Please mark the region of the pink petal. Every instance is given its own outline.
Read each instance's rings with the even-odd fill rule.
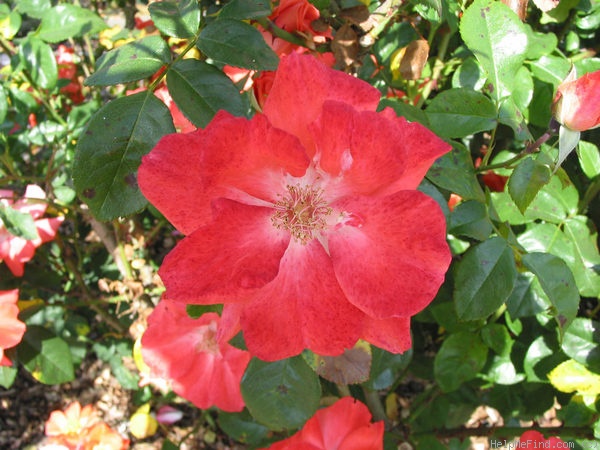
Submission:
[[[157,207],[178,230],[188,234],[209,222],[212,216],[210,202],[216,197],[225,197],[250,202],[249,196],[266,201],[275,200],[278,192],[284,189],[283,178],[287,173],[297,177],[304,175],[309,162],[305,153],[296,138],[271,126],[264,116],[257,114],[250,120],[233,116],[221,110],[205,129],[183,134],[171,134],[162,138],[151,152],[143,158],[138,174],[138,182],[143,193],[153,205]]]
[[[26,328],[25,324],[18,319],[19,309],[17,306],[18,296],[18,290],[16,289],[6,291],[0,291],[0,349],[6,349],[16,346],[21,340]]]
[[[313,139],[308,130],[308,125],[318,118],[325,101],[334,100],[349,104],[359,110],[376,110],[380,97],[379,91],[365,82],[339,71],[329,68],[310,55],[299,55],[294,52],[281,59],[273,84],[264,107],[264,113],[275,127],[285,130],[298,137],[306,149],[309,157],[314,156],[316,150]]]
[[[407,317],[415,314],[427,306],[434,297],[443,281],[452,256],[445,239],[445,219],[439,206],[433,199],[418,191],[402,191],[386,197],[349,197],[331,205],[354,218],[348,224],[328,234],[330,254],[338,281],[349,301],[373,318]]]
[[[292,242],[282,259],[279,273],[273,281],[258,291],[251,302],[244,304],[240,321],[244,334],[245,341],[251,353],[264,360],[276,360],[296,355],[306,347],[321,355],[336,355],[353,346],[360,335],[363,314],[348,302],[336,281],[331,262],[320,243],[314,240],[305,245]]]
[[[277,230],[271,223],[272,209],[245,205],[230,200],[220,199],[213,203],[215,219],[212,223],[199,229],[181,241],[165,258],[159,272],[166,287],[167,298],[175,301],[206,304],[243,301],[249,294],[273,280],[279,271],[279,264],[290,239],[288,232]]]
[[[60,217],[44,219],[39,219],[35,221],[35,226],[42,243],[52,241],[55,237],[58,230],[60,226],[64,220],[64,217]]]
[[[387,319],[378,319],[367,317],[365,320],[362,338],[373,345],[392,353],[398,354],[402,353],[411,348],[412,342],[410,331],[410,317],[395,317]]]

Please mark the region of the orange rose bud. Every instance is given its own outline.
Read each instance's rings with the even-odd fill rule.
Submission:
[[[556,120],[565,127],[573,131],[583,131],[600,126],[600,71],[589,73],[577,79],[575,69],[573,69],[566,78],[559,86],[553,102],[552,109],[553,115]]]

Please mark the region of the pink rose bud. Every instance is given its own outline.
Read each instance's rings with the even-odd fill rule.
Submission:
[[[156,418],[159,423],[170,425],[177,422],[183,418],[183,412],[177,409],[167,405],[166,405],[159,408],[156,414]]]
[[[567,128],[574,131],[582,131],[594,128],[600,126],[600,71],[589,73],[577,79],[575,69],[572,69],[568,76],[559,86],[552,107],[553,115],[558,122]]]

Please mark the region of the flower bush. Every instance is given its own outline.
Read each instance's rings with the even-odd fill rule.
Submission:
[[[598,410],[600,261],[598,242],[600,176],[597,33],[600,6],[584,0],[554,1],[241,0],[220,1],[172,0],[126,3],[9,0],[0,5],[0,352],[0,447],[175,448],[465,448],[514,441],[588,449],[600,439]],[[77,398],[89,407],[71,406],[60,414],[52,410]],[[28,395],[44,395],[34,409],[21,403]],[[70,392],[59,401],[51,389]]]

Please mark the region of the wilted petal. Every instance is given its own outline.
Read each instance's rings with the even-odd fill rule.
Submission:
[[[418,191],[402,191],[386,197],[357,197],[343,199],[335,204],[336,209],[349,213],[353,220],[328,234],[329,249],[337,278],[349,301],[373,318],[406,317],[417,313],[427,306],[434,297],[443,281],[452,256],[445,239],[445,220],[441,209],[433,199]]]

